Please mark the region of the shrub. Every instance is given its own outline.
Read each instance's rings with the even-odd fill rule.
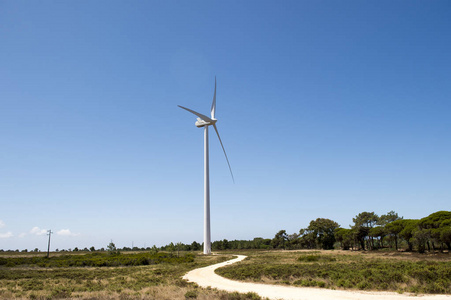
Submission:
[[[56,287],[51,293],[51,298],[54,299],[61,299],[70,298],[72,291],[65,287]]]
[[[303,255],[298,258],[298,261],[303,262],[315,262],[320,261],[329,262],[336,261],[336,258],[328,255]]]
[[[89,254],[79,255],[62,255],[49,258],[43,257],[16,257],[0,258],[0,265],[4,265],[6,267],[13,267],[23,265],[27,266],[52,267],[90,267],[121,266],[132,266],[167,263],[170,264],[189,263],[193,262],[195,257],[193,254],[189,253],[183,256],[178,257],[165,253],[158,253],[154,254],[148,253],[142,253],[119,255],[120,254],[90,253]]]
[[[261,300],[261,297],[257,294],[253,292],[250,292],[245,294],[241,294],[237,292],[234,292],[223,295],[221,295],[220,299],[223,300]]]
[[[304,256],[300,256],[298,259],[298,261],[309,262],[319,261],[320,257],[319,255],[308,255]]]
[[[198,296],[198,292],[195,290],[191,290],[187,292],[186,292],[184,296],[185,296],[185,299],[196,299]]]

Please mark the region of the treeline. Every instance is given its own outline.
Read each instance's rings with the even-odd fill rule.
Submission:
[[[451,211],[439,211],[421,219],[404,219],[395,212],[391,211],[380,216],[373,212],[363,212],[356,215],[350,228],[343,228],[335,221],[324,218],[318,218],[310,222],[307,228],[300,229],[299,233],[288,234],[285,230],[279,230],[272,239],[256,238],[250,240],[216,241],[212,243],[212,250],[259,249],[318,249],[373,250],[385,248],[396,250],[419,251],[417,252],[451,250]],[[165,251],[202,251],[202,245],[196,242],[191,244],[171,243],[158,249]]]
[[[389,213],[379,216],[373,212],[363,212],[357,215],[353,220],[354,224],[350,226],[352,228],[341,228],[335,221],[328,219],[320,218],[311,221],[308,227],[300,230],[299,234],[288,235],[285,230],[279,231],[272,240],[271,244],[273,248],[284,249],[313,249],[317,248],[324,249],[329,249],[340,248],[346,250],[371,250],[385,248],[392,248],[397,250],[404,246],[405,250],[423,253],[427,250],[432,251],[438,250],[442,251],[446,249],[451,250],[451,211],[439,211],[421,219],[404,219],[392,210]]]
[[[229,241],[226,239],[212,242],[211,247],[213,251],[233,249],[272,249],[271,244],[271,239],[266,239],[258,237],[251,240],[233,240]],[[204,243],[200,244],[195,241],[191,244],[175,243],[177,244],[171,243],[165,246],[158,248],[159,250],[172,252],[177,251],[199,251],[203,249],[203,244]]]
[[[58,249],[58,248],[51,252],[58,252],[62,253],[67,252],[103,252],[108,251],[108,247],[106,248],[102,247],[97,249],[93,246],[89,248],[86,247],[84,248],[73,247],[75,248],[71,249],[73,248],[65,249]],[[122,248],[118,248],[119,251],[127,252],[128,251],[153,251],[155,246],[151,248],[152,247],[126,247],[126,246]],[[0,249],[0,252],[16,252],[27,253],[40,252],[42,251],[37,248],[33,249],[35,250],[22,249],[24,250],[15,249],[17,250],[8,250]]]

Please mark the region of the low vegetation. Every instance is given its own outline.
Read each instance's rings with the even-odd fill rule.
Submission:
[[[174,264],[187,263],[193,262],[195,257],[193,253],[187,253],[182,256],[178,256],[168,253],[151,253],[145,252],[129,254],[124,255],[96,252],[83,255],[63,255],[53,256],[49,258],[40,256],[26,256],[3,258],[5,257],[0,257],[0,266],[11,267],[20,266],[43,267],[55,267],[59,268],[66,267],[94,267],[129,266],[152,265],[164,263]]]
[[[179,254],[162,252],[155,253],[145,252],[130,253],[106,252],[67,254],[54,255],[47,258],[41,254],[30,253],[19,255],[0,254],[0,299],[60,299],[69,298],[92,299],[220,299],[224,300],[261,299],[256,293],[241,294],[224,292],[209,288],[203,289],[192,283],[188,283],[180,278],[189,270],[231,259],[235,251],[213,256],[197,255],[193,253],[180,252]],[[323,250],[307,251],[271,251],[245,250],[240,252],[250,256],[241,263],[216,270],[218,274],[232,279],[265,283],[307,287],[404,292],[419,294],[451,294],[451,258],[447,253],[421,254],[410,252],[384,251],[345,251],[339,250],[327,251]]]
[[[106,253],[79,254],[52,256],[48,259],[42,255],[31,254],[10,256],[3,254],[0,258],[2,262],[0,266],[0,299],[64,299],[68,298],[91,299],[169,299],[193,299],[252,300],[261,299],[258,295],[251,293],[247,294],[229,293],[212,289],[203,289],[192,283],[188,283],[180,278],[189,270],[216,263],[232,258],[232,255],[205,256],[191,253],[180,253],[178,258],[176,254],[164,253],[148,253],[114,254]]]
[[[248,259],[238,264],[221,268],[216,271],[219,275],[232,279],[265,283],[282,284],[297,286],[326,288],[406,292],[412,293],[451,294],[451,260],[448,254],[436,254],[427,257],[411,253],[385,252],[357,252],[335,251],[305,251],[293,252],[277,251],[249,255]]]

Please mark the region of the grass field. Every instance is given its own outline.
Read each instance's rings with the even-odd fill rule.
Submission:
[[[448,253],[441,253],[425,255],[413,253],[389,252],[356,252],[331,250],[333,251],[283,251],[249,252],[247,259],[240,263],[221,268],[215,271],[220,275],[232,279],[273,284],[283,284],[295,286],[316,287],[335,289],[349,289],[406,292],[417,294],[432,294],[436,293],[445,294],[451,294],[451,259]]]
[[[232,258],[229,254],[214,256],[195,255],[190,253],[186,256],[182,253],[178,259],[174,254],[173,259],[168,258],[157,260],[148,253],[122,254],[116,257],[103,253],[92,254],[80,253],[72,255],[55,255],[49,259],[45,258],[43,254],[33,254],[13,255],[6,253],[0,255],[0,299],[63,299],[68,298],[91,299],[190,299],[220,299],[224,300],[261,299],[255,294],[248,294],[228,293],[211,289],[202,289],[181,279],[184,274],[190,270],[200,267],[220,262]],[[157,253],[161,256],[168,257],[168,254]],[[147,262],[144,262],[145,257],[150,257]]]
[[[48,260],[44,254],[29,253],[25,254],[7,253],[0,254],[0,299],[132,299],[215,299],[228,300],[261,299],[254,293],[247,294],[229,293],[212,289],[203,289],[180,278],[189,270],[231,259],[234,253],[248,255],[247,259],[240,263],[216,270],[218,274],[233,279],[273,284],[336,289],[349,289],[405,292],[417,294],[426,293],[451,294],[451,259],[448,253],[421,255],[416,253],[400,252],[305,251],[225,251],[216,256],[207,256],[191,253],[181,253],[180,257],[166,253],[152,254],[148,252],[126,253],[114,256],[106,253],[77,253],[53,254]]]

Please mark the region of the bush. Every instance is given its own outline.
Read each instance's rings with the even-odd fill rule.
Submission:
[[[72,293],[68,288],[62,287],[56,287],[51,293],[51,298],[54,299],[63,299],[70,298]]]
[[[198,295],[198,292],[195,290],[191,290],[187,292],[186,292],[184,296],[185,296],[185,299],[196,299]]]
[[[245,294],[241,294],[237,292],[234,292],[230,293],[221,295],[220,299],[223,300],[261,300],[261,297],[257,294],[253,292],[250,292]]]
[[[336,261],[336,258],[326,255],[303,255],[298,258],[298,261],[305,262],[312,262],[321,261],[325,261],[329,262]]]
[[[319,261],[320,257],[319,255],[308,255],[304,256],[300,256],[298,259],[298,261],[309,262]]]

